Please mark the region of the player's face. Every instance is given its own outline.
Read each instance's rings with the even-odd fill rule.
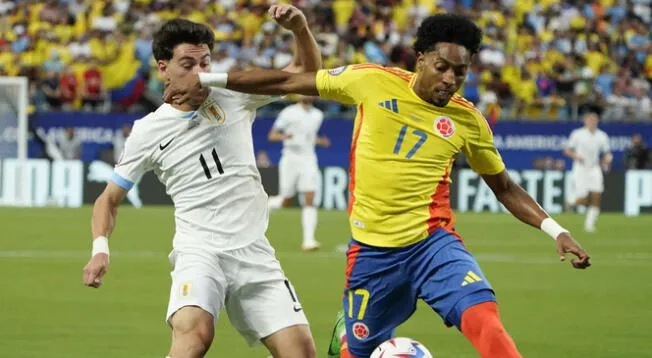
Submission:
[[[596,115],[594,114],[587,114],[584,119],[585,126],[589,129],[589,130],[594,131],[597,129],[598,119]]]
[[[158,65],[159,73],[165,82],[174,81],[189,75],[194,75],[200,72],[209,72],[211,57],[210,50],[206,44],[198,45],[184,43],[176,46],[173,51],[173,56],[169,61],[159,60]]]
[[[471,56],[468,50],[463,46],[451,43],[438,43],[435,49],[424,54],[419,53],[417,59],[417,65],[418,75],[415,85],[415,90],[420,97],[436,106],[442,107],[447,105],[451,98],[463,84],[471,61]]]

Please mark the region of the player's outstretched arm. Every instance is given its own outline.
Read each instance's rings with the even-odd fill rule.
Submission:
[[[109,262],[109,257],[108,238],[114,229],[115,225],[118,207],[126,195],[128,191],[110,181],[102,194],[96,200],[93,207],[91,227],[93,239],[92,257],[84,268],[84,283],[88,286],[96,288],[100,287],[102,283],[102,277],[107,273]]]
[[[504,170],[496,175],[482,175],[483,179],[492,190],[500,202],[517,218],[523,222],[540,229],[547,233],[556,240],[556,247],[561,260],[565,260],[565,254],[570,253],[577,257],[571,261],[573,267],[580,269],[584,269],[590,266],[590,258],[588,254],[572,236],[569,232],[556,223],[526,191],[509,177],[508,172]]]
[[[297,74],[279,70],[254,70],[250,71],[237,71],[228,73],[201,73],[183,78],[173,83],[167,83],[163,98],[164,102],[169,103],[180,104],[197,100],[197,97],[202,95],[201,87],[210,87],[225,88],[244,93],[269,95],[300,94],[315,96],[319,95],[316,84],[316,72],[299,73]]]
[[[284,71],[295,73],[312,72],[319,70],[322,66],[321,55],[318,45],[311,32],[305,16],[299,9],[291,5],[272,5],[269,10],[268,13],[279,25],[293,33],[294,37],[295,53],[291,64],[284,68]]]

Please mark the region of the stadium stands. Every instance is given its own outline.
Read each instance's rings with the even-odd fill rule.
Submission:
[[[588,108],[602,111],[605,119],[616,121],[633,120],[652,121],[651,86],[652,81],[651,0],[602,0],[598,1],[526,0],[429,0],[302,0],[292,2],[305,11],[322,48],[326,68],[364,62],[412,68],[416,59],[410,47],[417,25],[428,15],[443,11],[463,13],[477,21],[485,31],[484,45],[469,73],[463,95],[476,104],[491,121],[500,118],[574,118]],[[214,54],[213,69],[221,71],[252,66],[269,68],[285,66],[291,59],[291,39],[266,18],[267,1],[205,0],[170,1],[166,0],[82,0],[16,1],[0,0],[0,76],[29,76],[31,101],[34,110],[141,111],[158,104],[162,89],[151,54],[151,36],[157,25],[170,18],[181,17],[204,23],[212,27],[219,42]],[[342,113],[338,105],[326,105],[329,112]]]

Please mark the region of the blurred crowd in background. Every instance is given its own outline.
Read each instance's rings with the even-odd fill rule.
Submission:
[[[416,60],[411,45],[419,23],[427,16],[440,12],[462,13],[475,20],[484,30],[484,44],[468,73],[466,84],[459,92],[477,105],[490,120],[518,118],[545,119],[577,119],[583,111],[599,111],[605,121],[652,121],[652,69],[651,0],[537,0],[300,0],[290,2],[304,11],[321,47],[325,68],[367,62],[413,69]],[[162,87],[152,55],[151,44],[153,31],[165,20],[180,17],[206,24],[214,30],[217,42],[213,56],[213,71],[226,71],[251,67],[282,68],[292,59],[292,37],[268,19],[266,11],[272,1],[238,0],[78,0],[18,1],[0,0],[0,76],[29,76],[31,109],[35,111],[77,110],[106,112],[110,111],[129,112],[147,111],[159,104]],[[329,116],[348,117],[352,109],[331,103],[319,103]]]

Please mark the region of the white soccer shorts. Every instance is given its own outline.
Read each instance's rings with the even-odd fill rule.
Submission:
[[[319,180],[319,170],[317,162],[313,158],[293,157],[283,156],[279,163],[279,195],[284,198],[294,197],[297,193],[316,192]]]
[[[308,322],[295,290],[286,277],[275,255],[274,250],[266,239],[261,239],[243,248],[218,252],[211,252],[205,249],[175,250],[170,255],[170,261],[174,266],[170,296],[166,319],[168,323],[174,313],[185,306],[198,306],[212,315],[217,322],[221,308],[225,308],[232,325],[240,332],[250,346],[258,345],[262,339],[287,327],[298,325],[307,325]]]
[[[596,167],[592,168],[574,168],[572,172],[573,177],[574,197],[577,199],[586,197],[590,193],[602,193],[604,189],[603,173],[600,167]]]

